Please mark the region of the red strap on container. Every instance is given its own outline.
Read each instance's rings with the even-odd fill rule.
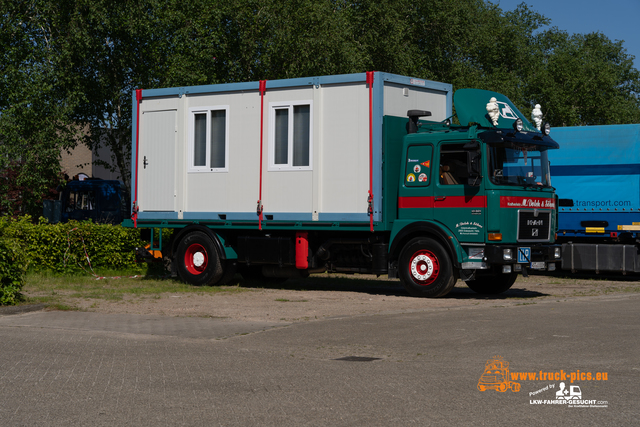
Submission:
[[[264,94],[266,90],[266,80],[261,80],[259,83],[259,90],[261,98],[260,130],[260,164],[259,171],[260,169],[259,186],[259,199],[257,203],[257,213],[259,217],[259,230],[262,230],[263,211],[262,198],[262,182],[263,152],[263,137],[264,101]]]
[[[140,103],[142,100],[142,89],[136,89],[136,100],[137,104],[136,109],[137,118],[136,123],[136,149],[135,170],[134,199],[132,213],[132,218],[134,222],[134,228],[137,228],[137,224],[138,208],[137,204],[138,186],[138,166],[139,144],[140,117]]]
[[[368,208],[368,213],[370,220],[370,231],[374,232],[373,223],[373,215],[374,211],[373,208],[373,122],[372,124],[373,116],[373,93],[374,71],[370,71],[366,73],[366,83],[369,87],[369,183]]]

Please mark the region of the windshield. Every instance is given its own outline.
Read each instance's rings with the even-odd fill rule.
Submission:
[[[510,185],[540,187],[551,187],[549,169],[549,163],[546,149],[541,151],[530,149],[540,147],[529,147],[525,146],[511,145],[510,147],[498,146],[489,146],[489,175],[492,182],[498,185]]]

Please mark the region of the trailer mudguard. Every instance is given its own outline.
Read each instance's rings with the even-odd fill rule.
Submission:
[[[217,249],[221,259],[226,260],[234,260],[238,258],[237,254],[232,247],[225,245],[225,238],[219,234],[214,232],[208,227],[200,225],[192,225],[180,230],[172,237],[170,246],[171,254],[175,253],[177,246],[183,237],[187,234],[194,231],[201,231],[207,234],[212,240]]]

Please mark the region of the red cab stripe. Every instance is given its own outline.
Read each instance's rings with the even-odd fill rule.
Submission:
[[[447,196],[440,200],[432,196],[427,197],[398,197],[398,207],[401,208],[479,208],[486,208],[486,196]]]

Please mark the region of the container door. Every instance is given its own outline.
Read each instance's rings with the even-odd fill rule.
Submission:
[[[138,156],[138,164],[139,186],[138,190],[140,211],[175,211],[175,168],[177,133],[177,111],[173,110],[144,112],[141,119],[141,127],[140,152]]]
[[[398,219],[415,219],[417,220],[433,218],[433,180],[435,175],[432,173],[433,165],[433,146],[426,144],[417,144],[408,146],[401,170],[401,177],[403,181],[399,187],[398,202]]]
[[[486,200],[480,178],[470,180],[469,169],[469,149],[465,147],[465,143],[455,143],[440,144],[437,161],[438,175],[434,187],[434,219],[444,224],[453,232],[460,242],[481,243],[485,241],[485,231]]]

